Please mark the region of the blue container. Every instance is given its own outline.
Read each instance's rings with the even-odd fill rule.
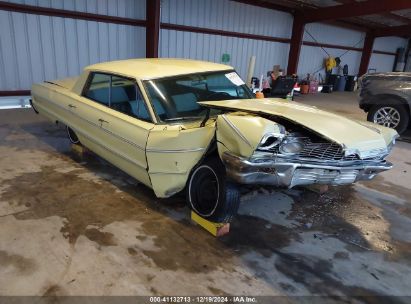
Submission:
[[[337,90],[338,91],[345,91],[345,88],[347,80],[346,76],[341,76],[338,81]]]

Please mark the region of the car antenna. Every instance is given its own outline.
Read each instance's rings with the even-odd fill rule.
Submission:
[[[201,121],[200,127],[204,127],[210,116],[210,114],[211,108],[208,108],[207,106],[207,110],[206,115],[202,122]]]

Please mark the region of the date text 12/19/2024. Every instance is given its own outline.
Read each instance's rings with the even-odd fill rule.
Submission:
[[[150,303],[258,303],[256,297],[242,296],[229,296],[231,297],[225,296],[156,296],[149,299]]]

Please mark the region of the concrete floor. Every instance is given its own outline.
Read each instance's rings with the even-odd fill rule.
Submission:
[[[0,111],[0,295],[286,295],[381,296],[411,296],[411,145],[404,142],[398,142],[389,158],[395,164],[395,168],[378,176],[374,181],[331,189],[322,195],[307,189],[279,190],[261,188],[244,192],[238,217],[232,224],[230,235],[217,239],[190,223],[188,209],[180,197],[163,200],[157,199],[150,190],[94,155],[79,156],[72,152],[63,128],[52,124],[36,115],[29,109]],[[364,115],[357,107],[354,94],[348,93],[334,93],[300,97],[296,101],[331,109],[345,115],[364,119]]]

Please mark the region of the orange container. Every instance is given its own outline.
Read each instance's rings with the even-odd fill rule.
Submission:
[[[263,99],[264,98],[264,94],[261,92],[256,92],[256,94],[255,94],[257,99]]]
[[[304,85],[300,85],[300,93],[303,94],[308,94],[309,92],[309,87],[311,87],[307,84],[302,84]]]

